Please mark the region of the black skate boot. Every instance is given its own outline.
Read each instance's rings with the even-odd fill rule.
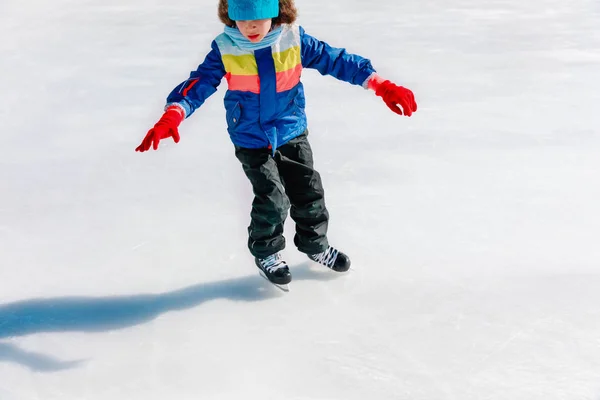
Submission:
[[[317,254],[309,254],[308,257],[312,260],[326,266],[331,269],[338,272],[345,272],[350,268],[351,262],[348,256],[331,246],[329,246],[325,251]]]
[[[263,259],[255,258],[255,261],[257,266],[269,281],[277,285],[286,285],[290,283],[292,279],[292,277],[286,262],[282,258],[281,254],[278,252]]]

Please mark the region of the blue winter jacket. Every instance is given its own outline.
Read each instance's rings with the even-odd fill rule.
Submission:
[[[252,51],[242,49],[224,32],[212,42],[212,49],[196,71],[191,72],[189,79],[177,86],[167,98],[167,106],[180,105],[188,118],[211,95],[215,92],[223,77],[228,81],[228,88],[224,100],[229,135],[235,145],[246,148],[277,148],[303,133],[307,127],[304,91],[300,79],[302,68],[314,68],[324,75],[331,75],[340,80],[365,87],[369,78],[375,71],[368,59],[347,53],[345,49],[335,48],[305,33],[304,28],[295,25],[283,25],[280,35],[275,44]]]

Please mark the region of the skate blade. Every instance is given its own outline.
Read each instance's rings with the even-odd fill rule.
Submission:
[[[262,277],[268,282],[282,291],[287,293],[291,291],[290,290],[288,283],[284,285],[275,283],[269,280],[263,272],[263,271],[259,269],[259,273],[261,277]]]

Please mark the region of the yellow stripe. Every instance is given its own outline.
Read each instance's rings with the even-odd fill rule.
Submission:
[[[281,72],[289,70],[294,68],[301,63],[300,46],[296,46],[288,49],[282,52],[273,53],[273,57],[275,64],[276,72]]]
[[[253,54],[235,56],[233,55],[223,54],[222,59],[226,72],[230,73],[234,75],[258,75],[258,70],[256,60]]]

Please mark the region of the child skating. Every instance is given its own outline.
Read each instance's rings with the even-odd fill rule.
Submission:
[[[302,27],[295,24],[296,10],[293,0],[220,0],[218,8],[219,18],[225,25],[224,31],[211,44],[211,50],[196,71],[168,95],[164,114],[135,150],[142,152],[158,148],[159,141],[170,137],[179,142],[178,126],[211,96],[225,77],[229,85],[224,100],[229,135],[243,169],[253,187],[254,199],[252,204],[248,246],[257,266],[272,283],[285,286],[293,279],[281,252],[285,248],[284,224],[288,211],[297,226],[293,244],[312,260],[338,272],[346,272],[350,266],[349,256],[328,244],[327,232],[329,216],[324,199],[324,191],[319,173],[313,167],[312,151],[307,138],[308,133],[303,86],[300,80],[302,68],[313,68],[321,73],[374,91],[391,110],[401,115],[411,116],[417,106],[412,92],[377,75],[369,60],[333,47],[307,34]]]

